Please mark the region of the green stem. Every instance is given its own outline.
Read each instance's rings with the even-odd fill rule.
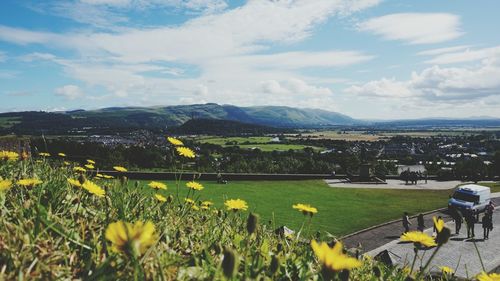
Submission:
[[[439,245],[438,245],[426,263],[423,268],[419,273],[417,276],[417,280],[423,273],[425,273],[426,270],[430,264],[432,260],[435,256],[439,250],[441,246]]]

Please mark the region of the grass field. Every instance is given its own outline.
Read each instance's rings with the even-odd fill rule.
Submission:
[[[265,223],[274,217],[276,227],[284,225],[297,231],[304,221],[304,216],[297,211],[292,209],[292,205],[298,203],[310,204],[318,209],[318,213],[312,219],[311,231],[325,231],[337,235],[342,235],[400,217],[405,210],[412,214],[446,206],[449,191],[430,191],[410,190],[406,191],[379,189],[356,189],[332,188],[320,180],[311,180],[307,181],[245,181],[231,182],[225,186],[211,182],[201,182],[206,187],[197,193],[201,200],[210,200],[214,202],[216,207],[221,208],[225,199],[241,198],[249,203],[249,210],[258,213]],[[166,193],[176,193],[175,182],[167,182],[169,188]],[[181,183],[180,190],[182,197],[187,192],[187,188]]]
[[[496,192],[500,192],[500,182],[481,182],[478,184],[490,187],[492,193]]]
[[[301,150],[305,148],[310,146],[295,144],[285,144],[270,142],[272,137],[202,137],[195,140],[202,143],[207,143],[219,145],[226,147],[236,145],[244,149],[249,149],[258,148],[263,151],[278,151],[297,150]],[[311,147],[316,150],[320,150],[323,148],[317,147]],[[227,142],[232,142],[236,144],[227,145]]]

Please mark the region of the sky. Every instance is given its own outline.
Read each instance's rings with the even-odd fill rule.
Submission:
[[[265,0],[70,0],[66,1],[2,0],[0,11],[0,112],[32,110],[54,111],[80,109],[93,109],[116,106],[160,106],[184,104],[216,103],[243,106],[278,105],[329,110],[364,119],[404,119],[411,118],[500,116],[500,16],[500,0],[488,0]]]

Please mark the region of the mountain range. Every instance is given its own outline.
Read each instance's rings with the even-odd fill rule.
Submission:
[[[225,128],[235,130],[239,127],[244,128],[244,131],[267,131],[271,128],[318,128],[341,127],[359,127],[391,129],[396,128],[469,127],[500,127],[500,118],[478,117],[458,119],[454,118],[436,118],[383,121],[363,120],[355,119],[343,114],[317,109],[298,108],[282,106],[260,106],[242,107],[231,105],[221,105],[213,103],[202,104],[148,107],[112,107],[95,110],[78,110],[59,112],[49,112],[37,111],[0,113],[0,134],[7,134],[11,133],[22,134],[44,133],[49,134],[82,134],[86,133],[105,134],[125,132],[136,129],[146,129],[163,131],[168,130],[174,130],[190,120],[201,119],[205,121],[194,124],[204,124],[217,130]],[[193,129],[193,124],[188,124],[179,130]],[[207,120],[223,120],[228,122],[216,122]]]

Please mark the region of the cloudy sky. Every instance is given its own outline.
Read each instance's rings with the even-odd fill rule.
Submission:
[[[244,106],[259,105],[282,105],[323,109],[340,112],[356,118],[385,119],[436,117],[500,116],[500,16],[500,1],[496,0],[384,0],[100,0],[36,1],[1,0],[0,16],[0,111],[25,110],[67,110],[80,108],[89,109],[113,106],[152,106],[214,102]]]

